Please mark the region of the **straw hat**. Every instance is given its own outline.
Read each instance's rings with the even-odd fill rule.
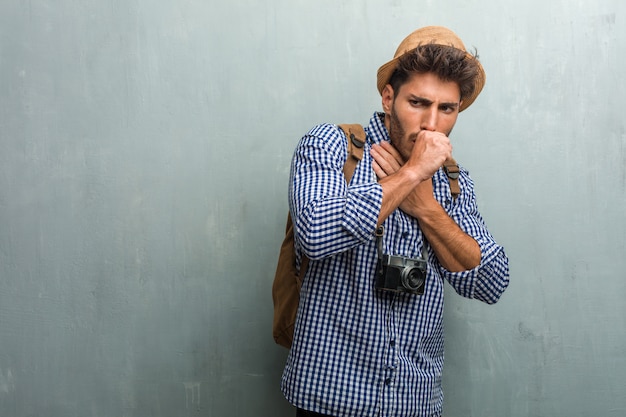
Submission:
[[[453,32],[445,27],[437,26],[428,26],[414,31],[403,40],[396,51],[393,59],[380,67],[377,74],[377,87],[381,95],[384,88],[388,83],[394,71],[401,56],[421,45],[433,43],[434,44],[454,47],[461,50],[466,53],[469,58],[475,59],[472,55],[467,52],[463,43],[459,37]],[[459,111],[462,111],[471,105],[480,93],[485,83],[486,77],[484,70],[481,64],[477,60],[478,66],[478,74],[474,82],[474,92],[469,96],[464,98]]]

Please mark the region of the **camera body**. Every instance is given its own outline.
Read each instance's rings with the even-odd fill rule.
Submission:
[[[414,259],[405,257],[385,254],[380,257],[378,261],[376,275],[376,288],[388,291],[401,292],[419,295],[423,294],[425,285],[427,266],[427,261],[423,258]]]

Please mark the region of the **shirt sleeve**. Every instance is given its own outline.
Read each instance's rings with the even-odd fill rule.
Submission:
[[[289,204],[295,228],[295,235],[296,246],[311,259],[321,259],[347,250],[373,239],[382,200],[382,187],[376,182],[360,183],[353,180],[358,176],[356,172],[350,185],[346,184],[343,168],[347,155],[347,140],[336,125],[325,124],[317,126],[301,139],[294,153],[291,166],[289,190]],[[369,146],[366,145],[364,160],[357,165],[357,171],[368,168],[361,166],[369,162]]]
[[[495,240],[488,230],[482,217],[478,210],[473,182],[466,170],[461,169],[460,182],[461,193],[455,202],[451,204],[448,212],[463,231],[474,238],[479,245],[481,253],[481,260],[479,265],[471,270],[459,272],[451,272],[440,266],[441,273],[452,286],[459,295],[479,300],[489,304],[496,303],[509,284],[509,261],[503,247],[497,244]]]

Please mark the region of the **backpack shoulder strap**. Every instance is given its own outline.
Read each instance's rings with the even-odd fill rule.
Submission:
[[[452,197],[456,200],[456,199],[460,193],[460,188],[458,180],[460,170],[458,165],[454,158],[450,156],[444,163],[443,167],[445,172],[449,179],[450,189]]]
[[[347,183],[349,183],[354,173],[357,164],[363,157],[364,147],[366,140],[366,134],[361,124],[341,124],[339,126],[344,133],[347,139],[347,145],[348,153],[346,161],[343,168],[344,175]]]

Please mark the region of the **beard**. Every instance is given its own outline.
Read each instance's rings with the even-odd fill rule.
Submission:
[[[407,138],[406,130],[400,121],[395,111],[395,102],[392,106],[389,117],[390,117],[389,133],[390,142],[399,153],[405,161],[409,159],[413,146],[413,144],[419,132],[409,134]]]

